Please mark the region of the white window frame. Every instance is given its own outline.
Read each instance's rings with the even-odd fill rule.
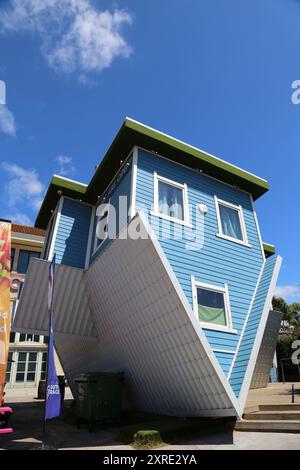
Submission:
[[[217,286],[201,282],[195,280],[194,276],[191,276],[192,288],[193,306],[193,310],[196,317],[198,321],[202,328],[236,334],[237,330],[233,328],[232,323],[228,284],[224,283],[224,287]],[[223,294],[224,298],[224,302],[226,321],[226,326],[218,325],[212,323],[199,321],[198,316],[198,306],[197,289],[200,288],[211,291]]]
[[[150,211],[150,214],[163,219],[174,222],[178,224],[184,225],[192,228],[192,225],[190,223],[189,211],[188,196],[187,185],[169,179],[161,176],[154,172],[154,207],[153,211]],[[183,200],[183,220],[172,217],[159,211],[159,182],[161,182],[173,186],[182,190]]]
[[[96,215],[97,209],[98,205],[96,208],[95,215],[95,233],[93,249],[92,257],[107,239],[108,237],[108,230],[107,230],[105,238],[103,239],[99,245],[97,245],[97,242],[98,238],[96,233],[99,216]],[[107,203],[108,207],[107,213],[108,211],[107,218],[107,226],[109,225],[110,209],[110,205],[111,199],[110,197]]]
[[[243,212],[242,206],[233,204],[218,198],[219,197],[215,196],[216,216],[217,214],[218,231],[216,234],[217,237],[221,238],[240,244],[244,246],[251,247],[250,243],[249,245],[246,229]],[[219,204],[229,208],[237,211],[238,213],[241,230],[243,239],[241,240],[227,235],[223,233],[222,226],[221,217],[219,208]]]

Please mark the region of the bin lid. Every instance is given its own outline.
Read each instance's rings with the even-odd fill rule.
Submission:
[[[124,375],[125,374],[121,371],[102,371],[98,372],[88,372],[79,374],[75,379],[76,382],[94,381],[101,380],[104,378],[112,378],[123,379]]]

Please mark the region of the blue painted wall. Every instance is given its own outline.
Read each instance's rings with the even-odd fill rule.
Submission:
[[[235,352],[264,259],[262,253],[250,197],[247,193],[202,174],[143,150],[139,150],[138,159],[136,205],[137,210],[143,210],[151,224],[191,306],[193,305],[192,296],[191,275],[195,276],[196,281],[222,286],[227,282],[229,290],[233,328],[237,330],[237,334],[203,329],[213,349],[224,349]],[[190,218],[193,228],[184,228],[184,239],[164,239],[165,232],[162,228],[163,223],[162,219],[149,215],[149,211],[153,209],[154,171],[159,175],[181,183],[186,183],[188,188],[188,197],[190,208]],[[214,195],[231,203],[242,205],[247,234],[251,248],[226,240],[216,237],[218,230]],[[196,251],[188,250],[186,243],[191,241],[200,236],[200,224],[196,224],[196,211],[200,202],[204,202],[209,208],[204,220],[204,246]],[[220,353],[215,353],[225,373],[228,373],[234,354]],[[171,226],[176,230],[181,230],[181,226],[171,222]]]
[[[84,268],[85,264],[86,254],[92,207],[86,204],[70,199],[64,198],[54,247],[54,253],[56,253],[56,262],[59,264],[63,264],[79,268]]]
[[[238,353],[230,378],[230,384],[236,395],[238,396],[242,385],[243,380],[249,360],[257,332],[263,309],[266,299],[277,258],[276,256],[272,256],[266,260],[266,261],[254,300],[252,306],[240,346],[238,352]]]
[[[130,205],[131,183],[131,162],[130,160],[123,170],[122,173],[113,186],[109,188],[104,195],[106,203],[110,200],[110,204],[114,206],[115,210],[116,222],[116,235],[128,222],[128,210]],[[96,223],[96,216],[94,222],[93,233],[91,255],[91,262],[112,242],[109,238],[102,243],[95,252],[93,252],[94,248],[95,239]],[[126,215],[122,212],[120,217],[119,197],[124,195],[127,199],[127,208]],[[110,219],[113,215],[111,212],[109,216]]]

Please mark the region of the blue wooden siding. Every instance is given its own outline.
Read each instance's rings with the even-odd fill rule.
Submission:
[[[123,173],[117,183],[114,189],[110,190],[109,188],[105,196],[105,202],[108,202],[110,198],[110,204],[115,207],[116,225],[116,235],[128,222],[128,212],[130,204],[131,184],[131,162],[128,162],[130,166],[126,166]],[[96,216],[94,222],[93,233],[91,255],[91,262],[111,243],[110,239],[105,240],[98,248],[93,254],[95,240],[96,222]],[[127,209],[126,213],[120,212],[119,200],[120,196],[125,196],[127,199]],[[110,212],[109,217],[111,217],[114,215]]]
[[[243,380],[249,360],[263,311],[274,269],[277,258],[275,255],[266,260],[255,296],[241,342],[230,378],[230,383],[236,395],[239,395]]]
[[[175,273],[191,306],[193,306],[192,297],[191,275],[195,277],[196,281],[222,286],[227,282],[229,290],[233,328],[237,330],[237,334],[206,329],[204,331],[213,349],[225,349],[235,352],[263,262],[263,258],[258,234],[249,194],[207,176],[143,150],[139,150],[138,161],[136,203],[137,210],[142,210],[148,218]],[[184,228],[184,237],[180,239],[163,239],[166,232],[162,227],[166,222],[155,216],[149,217],[149,211],[153,209],[154,171],[159,175],[178,182],[187,184],[190,209],[190,218],[193,228]],[[214,195],[219,198],[238,205],[242,205],[248,239],[251,248],[217,237],[218,230]],[[189,250],[186,244],[201,233],[200,224],[196,224],[196,219],[198,208],[200,202],[204,202],[209,209],[204,219],[204,246],[196,251]],[[225,373],[228,372],[233,356],[216,353]],[[171,227],[177,231],[183,228],[171,222]]]
[[[226,376],[228,375],[232,361],[234,356],[234,352],[232,353],[217,351],[215,351],[215,354]]]
[[[92,207],[86,204],[70,199],[64,198],[54,247],[54,253],[56,253],[56,262],[59,264],[63,264],[79,268],[84,268],[85,264],[86,254]]]

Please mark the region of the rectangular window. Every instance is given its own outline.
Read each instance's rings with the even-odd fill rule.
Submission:
[[[45,352],[43,352],[42,356],[41,373],[41,380],[45,380],[46,378],[47,362],[47,353]]]
[[[219,199],[215,197],[216,207],[218,226],[218,231],[217,235],[220,237],[250,246],[248,242],[244,220],[242,207],[227,202]]]
[[[160,176],[155,171],[154,176],[154,209],[152,214],[179,223],[189,225],[189,212],[188,203],[187,186]]]
[[[37,352],[18,352],[17,370],[16,377],[16,382],[33,382],[36,380],[37,360]]]
[[[13,246],[11,249],[11,271],[15,270],[14,269],[14,265],[15,253],[15,249]]]
[[[10,383],[11,375],[11,371],[13,359],[13,353],[11,352],[9,352],[8,356],[8,360],[6,374],[6,382],[7,384]]]
[[[40,252],[25,250],[20,250],[19,254],[17,272],[19,273],[23,273],[24,275],[27,271],[30,259],[33,258],[40,258]]]
[[[19,340],[19,342],[32,342],[39,343],[40,341],[40,336],[38,335],[32,334],[28,334],[20,333]]]
[[[207,284],[196,282],[192,276],[193,300],[195,313],[201,325],[205,328],[235,332],[232,328],[230,307],[228,287],[226,283],[224,287],[215,286]]]
[[[224,293],[223,293],[198,287],[197,288],[198,319],[202,322],[216,324],[218,325],[227,326],[226,313],[225,306]]]

